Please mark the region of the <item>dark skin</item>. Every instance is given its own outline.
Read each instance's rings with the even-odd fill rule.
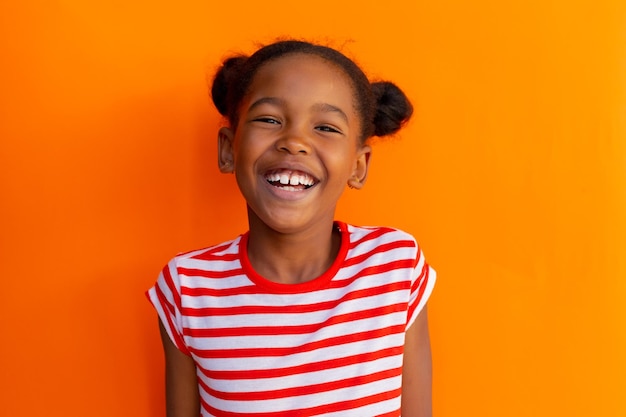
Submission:
[[[195,363],[193,359],[179,350],[174,344],[167,333],[161,322],[159,320],[159,328],[165,356],[166,409],[166,417],[198,417],[200,414],[200,403]]]
[[[314,229],[308,232],[296,235],[279,233],[267,227],[249,210],[249,217],[251,225],[248,247],[248,255],[251,263],[259,274],[266,277],[271,276],[275,282],[290,284],[302,283],[313,279],[323,274],[335,260],[340,247],[341,238],[339,232],[333,229],[332,222],[326,230],[318,230]],[[279,255],[276,260],[267,253]]]
[[[238,126],[221,128],[218,137],[218,166],[223,173],[235,173],[240,190],[248,203],[249,237],[247,251],[252,267],[261,275],[282,284],[297,284],[315,279],[328,269],[338,254],[341,238],[333,225],[336,203],[346,186],[361,188],[366,180],[371,149],[360,141],[361,129],[359,116],[354,106],[354,96],[350,81],[331,64],[318,58],[305,55],[293,55],[270,62],[259,70],[241,107]],[[431,417],[431,365],[427,316],[425,308],[406,334],[403,375],[402,417]],[[166,359],[166,383],[167,417],[197,417],[200,413],[196,368],[192,358],[179,351],[162,328],[162,336]],[[294,170],[311,179],[316,184],[307,190],[291,191],[267,185],[267,172]]]
[[[425,305],[424,308],[420,313],[411,327],[407,330],[404,348],[404,354],[402,376],[402,417],[432,417],[432,372],[431,351],[428,324],[427,310]]]

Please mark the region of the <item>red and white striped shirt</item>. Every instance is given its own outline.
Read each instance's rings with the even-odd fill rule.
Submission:
[[[341,248],[333,265],[319,278],[300,284],[280,284],[266,279],[253,270],[247,256],[247,233],[226,243],[177,256],[164,268],[155,285],[147,293],[174,344],[183,352],[192,356],[196,363],[203,416],[264,417],[323,416],[359,417],[400,415],[402,357],[405,333],[427,301],[435,283],[435,273],[424,260],[421,251],[412,236],[396,229],[377,227],[358,227],[337,222],[342,238]]]

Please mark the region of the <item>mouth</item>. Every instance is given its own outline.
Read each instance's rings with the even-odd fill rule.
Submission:
[[[289,191],[303,191],[308,189],[317,184],[318,180],[309,174],[304,172],[286,169],[281,169],[277,170],[273,170],[265,174],[265,180],[271,185],[278,188]]]

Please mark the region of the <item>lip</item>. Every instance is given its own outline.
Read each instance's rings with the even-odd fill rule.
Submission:
[[[262,171],[261,175],[265,175],[269,172],[280,170],[288,170],[300,172],[305,174],[313,178],[316,183],[320,181],[318,177],[314,174],[311,171],[308,167],[304,165],[299,163],[286,161],[282,161],[282,162],[274,165],[270,165],[261,170]]]
[[[312,172],[310,168],[301,163],[285,161],[281,161],[280,163],[275,164],[264,167],[260,171],[260,175],[264,180],[269,173],[283,170],[296,172],[304,174],[309,177],[313,178],[314,182],[313,187],[320,182],[320,178]]]
[[[310,169],[302,164],[285,162],[283,161],[282,163],[269,166],[261,170],[259,176],[264,188],[276,197],[282,200],[295,201],[305,198],[316,188],[320,181],[319,177],[311,173]],[[279,170],[287,170],[302,173],[314,179],[314,184],[305,189],[295,190],[291,190],[277,187],[269,183],[266,179],[267,173]]]

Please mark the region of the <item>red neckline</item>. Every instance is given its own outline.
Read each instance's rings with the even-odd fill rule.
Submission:
[[[337,227],[341,235],[341,241],[339,251],[335,259],[329,268],[321,275],[307,282],[296,284],[287,284],[274,282],[258,274],[253,268],[248,257],[247,250],[249,231],[242,235],[239,244],[239,256],[243,271],[252,282],[275,293],[303,293],[322,288],[335,276],[345,260],[349,246],[349,233],[346,223],[335,221],[334,226]]]

